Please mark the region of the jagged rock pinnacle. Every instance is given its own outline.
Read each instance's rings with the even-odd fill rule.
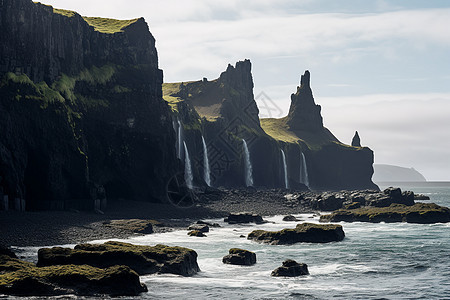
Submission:
[[[307,69],[304,74],[305,75],[301,75],[300,87],[310,87],[310,73]]]
[[[359,131],[355,131],[355,134],[352,140],[351,145],[354,147],[361,147],[360,138],[358,132]]]
[[[317,132],[323,129],[323,121],[320,113],[321,109],[320,105],[316,105],[313,96],[310,86],[310,73],[307,69],[304,74],[301,76],[300,85],[297,89],[296,93],[291,95],[291,104],[288,116],[287,117],[287,122],[292,130]]]

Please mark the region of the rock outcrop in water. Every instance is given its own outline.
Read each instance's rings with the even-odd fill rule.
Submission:
[[[244,265],[248,266],[252,265],[256,263],[256,254],[253,252],[246,250],[237,248],[233,248],[229,250],[229,254],[223,257],[223,263],[227,264],[240,265]]]
[[[295,277],[305,275],[309,275],[309,272],[306,264],[302,263],[298,263],[293,260],[290,259],[283,261],[282,266],[272,271],[271,276],[282,277]]]
[[[136,272],[125,266],[114,266],[102,269],[86,265],[76,265],[37,267],[32,263],[23,261],[13,257],[0,254],[0,293],[19,296],[53,296],[66,294],[84,296],[96,296],[100,297],[105,295],[114,296],[135,296],[148,290],[145,284],[140,283],[139,277]]]
[[[153,201],[160,201],[164,196],[166,182],[178,169],[174,147],[175,139],[168,107],[162,99],[162,71],[158,69],[158,59],[154,40],[143,18],[125,21],[82,17],[75,12],[60,10],[28,0],[3,0],[0,4],[1,15],[0,58],[0,93],[2,97],[0,104],[0,175],[3,179],[4,192],[9,195],[9,199],[20,198],[26,199],[26,209],[61,209],[76,208],[92,209],[96,192],[104,187],[107,197]]]
[[[295,229],[284,229],[280,231],[273,231],[255,230],[248,234],[248,239],[253,241],[275,245],[287,245],[301,242],[318,243],[325,243],[344,240],[345,235],[342,226],[340,225],[329,224],[324,226],[319,224],[306,223],[302,223],[297,225]]]
[[[425,224],[440,223],[445,223],[450,222],[450,208],[440,206],[433,203],[416,203],[415,205],[409,206],[402,204],[392,204],[387,207],[364,207],[353,209],[341,209],[327,215],[323,215],[319,218],[321,222],[339,222],[343,221],[348,222],[369,222],[376,223],[383,222],[390,223],[401,222]]]
[[[193,250],[181,247],[171,247],[163,245],[149,246],[143,246],[126,243],[109,241],[103,244],[83,244],[77,245],[74,249],[57,247],[49,248],[43,248],[38,251],[38,266],[65,265],[82,265],[86,264],[96,267],[103,268],[118,265],[127,265],[139,274],[168,273],[186,276],[192,276],[200,270],[197,263],[197,253]]]

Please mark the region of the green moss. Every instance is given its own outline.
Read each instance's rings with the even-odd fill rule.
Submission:
[[[392,204],[388,207],[364,207],[353,209],[340,209],[330,214],[321,216],[320,220],[326,222],[331,221],[335,222],[344,221],[354,222],[352,221],[369,222],[402,222],[423,223],[446,222],[450,221],[450,208],[439,206],[433,203],[417,203],[411,206],[407,206],[402,204]]]
[[[131,92],[131,88],[130,90],[129,88],[118,85],[116,85],[115,87],[114,85],[113,91],[116,93],[126,93]]]
[[[119,20],[106,18],[94,17],[83,17],[84,20],[97,31],[103,33],[111,34],[119,32],[123,32],[123,29],[139,20],[138,18],[129,20]]]
[[[84,69],[84,70],[80,72],[79,76],[77,76],[77,80],[81,81],[85,81],[89,83],[94,85],[99,84],[105,84],[111,80],[116,71],[116,67],[112,65],[108,64],[99,68],[95,66],[89,69]]]
[[[73,11],[61,9],[53,8],[53,13],[65,16],[65,17],[69,17],[70,18],[76,15],[77,13]]]

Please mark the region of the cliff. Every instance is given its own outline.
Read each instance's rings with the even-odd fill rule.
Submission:
[[[374,174],[373,178],[374,182],[427,182],[426,178],[419,172],[413,168],[407,168],[398,166],[382,164],[374,164]]]
[[[0,4],[0,24],[2,34],[0,38],[0,115],[0,174],[5,192],[12,198],[25,198],[27,209],[41,209],[90,208],[100,186],[104,187],[108,198],[136,199],[150,201],[160,201],[165,195],[165,186],[168,178],[176,172],[178,165],[173,147],[175,139],[171,124],[170,110],[162,98],[162,71],[158,69],[158,59],[154,40],[144,19],[120,20],[82,17],[74,12],[56,9],[26,0],[2,0]]]
[[[262,119],[261,124],[264,130],[271,136],[278,141],[290,144],[302,142],[306,144],[307,148],[304,152],[306,159],[310,184],[311,188],[320,190],[359,189],[379,189],[371,180],[373,172],[373,151],[366,147],[351,146],[341,143],[323,124],[321,113],[321,107],[315,103],[310,83],[311,79],[310,72],[306,71],[301,77],[300,85],[295,93],[291,95],[291,104],[288,116],[280,119]]]
[[[368,147],[354,147],[343,144],[323,125],[320,106],[315,103],[310,85],[310,72],[306,71],[296,92],[291,97],[292,102],[288,116],[280,119],[259,119],[258,112],[253,93],[253,84],[250,61],[246,60],[236,63],[235,67],[229,65],[219,78],[211,81],[204,79],[199,81],[182,83],[163,83],[164,98],[171,106],[177,121],[181,121],[184,132],[182,140],[186,143],[196,162],[194,176],[199,184],[203,184],[203,156],[201,136],[205,137],[208,145],[208,154],[213,166],[211,170],[214,186],[246,186],[243,139],[248,145],[252,167],[255,187],[284,187],[304,189],[308,186],[314,189],[326,190],[379,188],[370,180],[373,173],[373,153]],[[286,162],[287,184],[285,180],[283,154]]]

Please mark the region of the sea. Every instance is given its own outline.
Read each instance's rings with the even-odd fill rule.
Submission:
[[[149,291],[137,297],[126,297],[126,299],[385,299],[450,299],[450,223],[429,225],[400,223],[351,223],[341,222],[346,236],[343,241],[322,244],[302,243],[291,245],[268,245],[255,243],[246,239],[247,234],[256,229],[273,230],[280,230],[284,228],[294,228],[296,223],[282,221],[282,216],[264,217],[269,223],[258,225],[230,225],[219,219],[204,220],[219,223],[221,228],[212,228],[205,238],[187,236],[187,231],[177,231],[133,237],[122,241],[144,245],[164,244],[192,248],[198,253],[198,262],[201,272],[191,277],[185,277],[167,274],[141,276],[141,281],[147,285]],[[404,190],[409,190],[430,196],[431,202],[450,207],[450,182],[426,182],[422,183],[379,183],[381,189],[391,186],[399,186]],[[230,248],[241,248],[256,252],[257,262],[254,266],[239,266],[223,264],[222,259]],[[292,259],[298,262],[307,264],[310,275],[292,278],[271,277],[271,272],[282,264],[285,259]],[[36,261],[36,247],[22,248],[22,254],[30,261]],[[319,223],[319,216],[311,214],[295,215],[303,222]]]

